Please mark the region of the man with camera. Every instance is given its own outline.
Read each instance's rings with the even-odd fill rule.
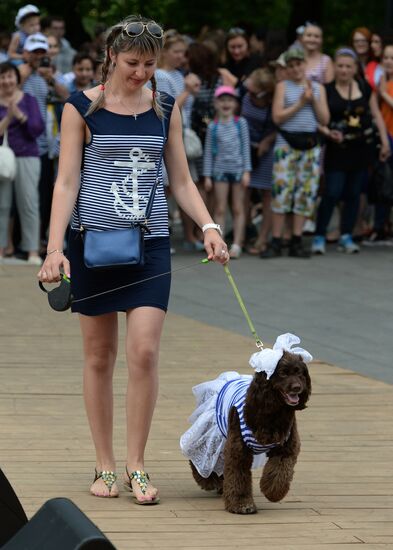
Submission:
[[[69,95],[68,89],[61,82],[55,74],[55,70],[48,55],[49,48],[47,38],[41,32],[27,36],[24,46],[24,63],[18,67],[20,73],[23,90],[36,98],[45,126],[47,122],[47,106],[54,96],[63,102]],[[41,239],[45,240],[49,224],[51,203],[53,190],[54,174],[53,162],[48,156],[48,141],[46,131],[37,139],[41,161],[41,174],[39,186],[41,226]]]

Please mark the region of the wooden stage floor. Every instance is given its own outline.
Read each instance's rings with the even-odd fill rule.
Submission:
[[[221,550],[268,548],[284,550],[346,550],[354,547],[364,550],[393,549],[393,415],[392,386],[315,360],[311,367],[313,393],[309,408],[298,415],[302,448],[291,491],[283,502],[273,505],[258,493],[255,476],[255,492],[259,513],[251,516],[236,516],[225,512],[220,497],[200,491],[191,477],[188,466],[179,449],[179,436],[187,427],[187,418],[194,406],[191,388],[194,384],[213,378],[226,369],[249,374],[248,360],[255,347],[251,339],[169,313],[163,339],[160,364],[161,387],[148,448],[146,466],[160,490],[161,504],[154,507],[137,507],[123,491],[119,499],[97,499],[87,493],[94,469],[94,457],[83,406],[81,386],[82,354],[77,318],[68,313],[59,314],[49,310],[45,298],[36,287],[34,269],[0,265],[0,464],[14,487],[29,517],[49,498],[63,496],[72,499],[106,534],[119,550],[154,548],[158,549]],[[115,444],[119,473],[122,469],[125,452],[124,400],[126,373],[122,339],[115,377]]]

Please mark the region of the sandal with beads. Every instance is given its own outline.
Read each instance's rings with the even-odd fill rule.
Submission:
[[[114,495],[111,495],[111,491],[113,486],[117,479],[117,477],[116,472],[103,470],[104,471],[98,472],[96,468],[95,470],[95,474],[93,482],[93,485],[98,479],[102,479],[102,480],[107,487],[108,487],[109,493],[108,495],[98,495],[91,493],[94,495],[92,496],[97,496],[103,498],[115,498],[119,496],[118,494]]]
[[[146,494],[148,482],[150,479],[148,474],[142,470],[136,470],[129,473],[126,466],[126,474],[128,477],[128,481],[124,481],[124,488],[128,491],[132,493],[133,492],[132,485],[132,480],[136,481],[143,495]],[[161,501],[158,496],[153,498],[149,500],[139,500],[134,494],[133,496],[134,502],[139,505],[149,505],[157,504]]]

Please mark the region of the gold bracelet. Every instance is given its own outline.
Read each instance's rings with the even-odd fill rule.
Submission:
[[[63,250],[57,249],[53,249],[49,251],[47,251],[46,256],[48,256],[54,253],[56,253],[56,252],[61,254],[64,255],[64,254]]]

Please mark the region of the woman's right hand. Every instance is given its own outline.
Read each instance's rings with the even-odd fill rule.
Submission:
[[[71,276],[70,269],[70,263],[63,253],[60,251],[56,251],[46,256],[45,260],[40,270],[37,275],[38,279],[42,282],[52,283],[61,281],[61,269],[68,278],[72,277]]]

